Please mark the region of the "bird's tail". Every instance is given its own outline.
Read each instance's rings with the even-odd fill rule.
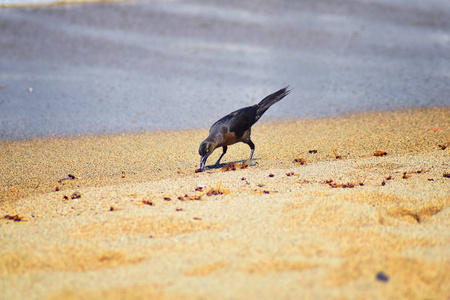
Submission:
[[[257,104],[257,111],[256,120],[255,122],[262,116],[269,107],[283,99],[286,96],[290,93],[290,90],[288,90],[289,86],[284,87],[286,88],[281,89],[278,91],[269,95],[262,100]]]

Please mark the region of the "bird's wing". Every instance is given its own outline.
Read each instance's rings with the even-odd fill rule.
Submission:
[[[223,134],[228,133],[232,133],[236,138],[240,138],[255,122],[257,111],[257,106],[250,106],[235,111],[225,116],[217,121],[211,126],[210,130],[210,134],[222,133]]]
[[[240,138],[247,130],[251,128],[255,121],[257,110],[256,106],[252,106],[243,108],[232,113],[227,116],[231,116],[228,121],[229,131],[230,132],[235,134],[237,138]]]

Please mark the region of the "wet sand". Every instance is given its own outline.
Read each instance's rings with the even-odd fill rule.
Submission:
[[[0,139],[22,139],[52,136],[67,136],[197,128],[205,128],[228,112],[257,103],[265,96],[287,85],[293,89],[290,96],[269,110],[264,119],[329,117],[364,111],[396,110],[417,107],[448,106],[450,58],[450,2],[446,0],[412,1],[376,0],[336,1],[332,0],[274,1],[249,0],[237,1],[194,0],[189,1],[143,0],[136,1],[12,8],[0,8]]]
[[[445,299],[450,295],[450,179],[443,175],[450,173],[450,107],[359,114],[336,118],[262,122],[255,125],[253,133],[257,166],[225,172],[219,168],[213,168],[204,173],[193,173],[199,164],[198,145],[207,133],[207,129],[71,138],[49,138],[20,141],[0,141],[1,198],[0,215],[0,299],[133,299],[137,298],[168,299],[290,299],[294,298]],[[243,144],[230,147],[222,162],[240,164],[249,154],[249,148]],[[219,150],[207,161],[212,164],[219,155]]]

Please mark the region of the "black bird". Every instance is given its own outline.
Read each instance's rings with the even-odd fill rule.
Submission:
[[[216,148],[222,147],[223,152],[216,163],[216,165],[220,165],[220,161],[227,151],[227,146],[240,142],[246,143],[250,147],[251,151],[248,164],[251,164],[252,159],[255,148],[254,144],[251,140],[251,126],[256,123],[269,107],[282,99],[290,93],[288,86],[274,93],[269,95],[257,104],[248,107],[242,108],[227,115],[216,122],[211,126],[208,137],[200,144],[199,151],[201,158],[200,165],[200,169],[204,171],[207,159]]]

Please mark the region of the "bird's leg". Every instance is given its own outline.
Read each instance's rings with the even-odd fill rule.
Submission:
[[[223,152],[219,158],[216,163],[216,165],[219,165],[222,158],[226,153],[227,151],[227,146],[223,146],[222,149],[223,147]]]
[[[248,165],[250,166],[252,162],[252,158],[255,150],[255,146],[253,142],[250,140],[248,140],[247,143],[249,146],[251,150],[250,157],[248,161]]]

